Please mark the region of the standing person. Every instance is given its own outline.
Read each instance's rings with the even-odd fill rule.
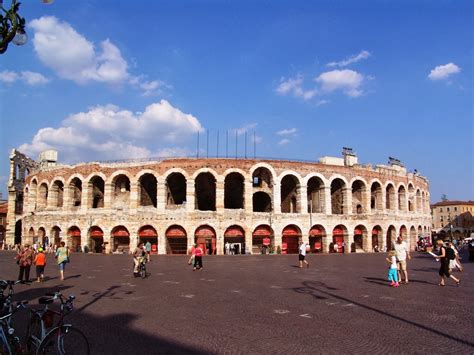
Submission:
[[[29,278],[31,266],[33,262],[34,256],[34,251],[30,248],[29,244],[26,244],[23,249],[17,256],[17,262],[19,266],[19,273],[18,280],[22,283],[29,282]]]
[[[144,248],[144,243],[140,241],[137,247],[133,253],[134,269],[133,268],[134,276],[137,277],[139,276],[139,272],[138,268],[142,258],[146,255],[146,252]]]
[[[448,250],[447,251],[449,262],[449,267],[451,271],[451,272],[456,268],[461,272],[463,272],[463,267],[461,263],[459,253],[454,243],[450,241],[449,243],[448,241],[448,248],[452,249],[454,253],[454,258],[451,257],[453,257],[452,253]]]
[[[150,261],[150,257],[151,251],[152,246],[149,240],[148,240],[145,245],[145,250],[147,255],[147,259],[148,263]]]
[[[230,251],[230,246],[229,242],[226,242],[225,245],[225,251],[226,255],[229,255]]]
[[[398,268],[396,256],[396,252],[392,250],[388,254],[386,260],[390,265],[388,271],[388,281],[391,281],[390,285],[393,287],[398,287],[399,285],[398,272]]]
[[[195,244],[194,247],[194,264],[193,271],[202,269],[203,267],[202,259],[203,253],[204,253],[202,248],[199,244]]]
[[[401,235],[398,235],[394,248],[396,255],[398,266],[398,279],[400,284],[405,283],[403,284],[408,284],[409,280],[408,279],[407,264],[407,260],[411,259],[408,246]],[[401,271],[403,273],[405,280],[402,282]]]
[[[449,267],[449,260],[447,256],[447,248],[443,245],[443,241],[439,238],[436,242],[437,245],[439,250],[439,253],[436,259],[438,261],[440,261],[440,270],[439,268],[440,281],[439,286],[445,286],[445,277],[453,279],[458,287],[460,284],[460,280],[454,277],[451,273]]]
[[[37,282],[42,282],[44,279],[44,272],[46,264],[46,256],[44,252],[43,253],[43,248],[39,247],[38,252],[35,257],[34,262],[36,266],[36,270]]]
[[[56,249],[55,258],[57,259],[57,263],[59,267],[60,271],[60,277],[61,281],[64,281],[64,273],[66,265],[69,261],[69,252],[68,248],[66,248],[64,240],[60,242],[60,247]]]
[[[309,266],[309,264],[305,259],[308,244],[305,243],[301,241],[299,244],[299,267],[302,268],[303,268],[303,263],[306,264],[307,269]]]

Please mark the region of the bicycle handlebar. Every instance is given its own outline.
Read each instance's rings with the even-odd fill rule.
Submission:
[[[9,318],[10,317],[15,313],[21,308],[26,308],[26,304],[28,304],[28,301],[18,301],[14,309],[12,311],[1,317],[0,316],[0,320],[4,320]]]

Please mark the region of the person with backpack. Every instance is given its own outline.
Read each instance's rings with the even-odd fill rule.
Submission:
[[[449,241],[448,243],[448,247],[447,251],[449,255],[448,259],[450,260],[449,263],[449,267],[452,273],[456,268],[461,272],[463,272],[463,267],[460,261],[460,258],[458,250],[457,250],[455,245],[453,242]],[[453,255],[448,249],[452,250],[454,254],[454,258],[453,259]]]
[[[459,286],[460,284],[460,280],[453,276],[449,267],[449,261],[455,259],[455,255],[454,251],[450,248],[446,248],[443,243],[443,240],[439,239],[436,242],[439,252],[436,260],[440,262],[440,266],[439,273],[440,279],[439,286],[445,286],[445,278],[450,278],[455,281],[456,285]]]

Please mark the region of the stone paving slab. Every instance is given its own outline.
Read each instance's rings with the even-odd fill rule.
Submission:
[[[148,266],[151,276],[144,280],[131,277],[132,257],[124,255],[94,255],[74,254],[67,268],[65,281],[60,283],[53,257],[49,256],[45,274],[51,278],[42,284],[18,285],[15,289],[17,298],[30,300],[33,305],[37,297],[60,288],[67,295],[72,293],[77,296],[74,313],[70,315],[71,322],[81,328],[89,338],[94,354],[179,353],[250,353],[254,354],[275,353],[474,353],[474,334],[472,304],[474,285],[474,263],[466,263],[460,287],[448,282],[446,287],[438,287],[438,263],[425,254],[415,254],[409,265],[411,282],[396,289],[388,287],[385,253],[371,254],[329,255],[309,255],[310,269],[297,268],[297,256],[204,256],[204,270],[194,271],[186,264],[187,256],[153,256]],[[0,252],[0,278],[16,278],[18,269],[11,252]]]

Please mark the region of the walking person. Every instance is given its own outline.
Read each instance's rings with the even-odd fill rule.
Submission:
[[[392,250],[388,254],[386,260],[389,264],[388,275],[388,281],[390,281],[390,286],[394,287],[398,287],[399,285],[398,272],[398,268],[396,256],[396,252]]]
[[[302,268],[303,268],[303,264],[306,264],[307,269],[309,267],[309,263],[305,260],[308,244],[305,243],[301,241],[299,244],[299,267]]]
[[[18,280],[22,283],[29,282],[29,278],[31,266],[33,263],[34,256],[34,252],[31,248],[29,244],[26,244],[24,247],[16,257],[18,265],[19,265],[19,273]]]
[[[56,249],[55,258],[57,259],[57,263],[59,267],[60,273],[60,280],[64,282],[64,274],[65,268],[67,263],[69,263],[69,252],[68,248],[66,248],[64,240],[60,242],[60,247]]]
[[[461,272],[463,272],[463,267],[460,260],[459,252],[456,247],[456,246],[453,242],[449,241],[448,244],[448,248],[452,249],[454,253],[454,259],[451,259],[452,255],[449,251],[450,250],[447,250],[450,261],[449,262],[449,267],[451,272],[455,270],[453,269],[457,269]]]
[[[398,235],[394,248],[396,255],[398,267],[398,279],[400,284],[408,284],[409,280],[408,279],[407,264],[407,260],[411,259],[408,246],[401,235]],[[402,281],[402,271],[404,276],[405,281]]]
[[[38,252],[35,257],[34,262],[36,266],[36,270],[37,282],[41,282],[44,281],[44,272],[46,264],[46,256],[44,252],[43,248],[39,247]]]
[[[133,271],[135,277],[139,277],[139,265],[141,261],[142,263],[143,258],[147,255],[145,250],[144,247],[144,243],[140,241],[137,247],[133,253],[134,268]]]
[[[202,248],[199,244],[195,244],[194,247],[194,264],[193,271],[202,269],[203,267],[202,258],[204,253]]]
[[[460,280],[453,276],[449,268],[449,261],[448,256],[447,249],[444,245],[442,240],[438,239],[436,242],[437,245],[439,250],[439,253],[436,259],[438,261],[440,261],[440,266],[439,273],[440,279],[439,286],[445,286],[445,278],[450,278],[455,281],[455,282],[458,287],[460,284]]]

